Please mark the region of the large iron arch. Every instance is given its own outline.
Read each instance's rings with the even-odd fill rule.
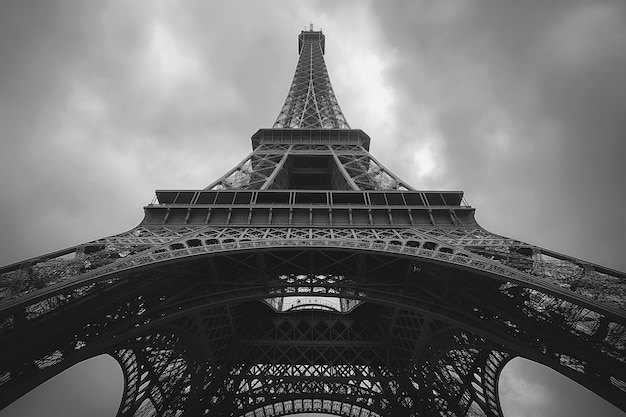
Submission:
[[[535,282],[523,287],[519,281],[477,268],[463,267],[442,257],[421,257],[401,251],[394,252],[368,247],[361,248],[305,245],[300,241],[298,245],[262,248],[237,245],[229,251],[195,254],[106,273],[86,281],[46,288],[46,297],[68,297],[82,285],[101,285],[96,291],[108,291],[117,295],[104,304],[93,303],[94,296],[88,293],[31,319],[31,332],[45,327],[49,317],[68,314],[66,333],[60,332],[56,337],[67,349],[50,348],[48,352],[32,348],[28,357],[17,351],[9,352],[24,365],[9,370],[8,390],[16,397],[27,391],[35,381],[42,381],[70,366],[89,352],[114,351],[112,340],[128,340],[127,332],[150,331],[169,326],[188,330],[203,320],[201,311],[211,310],[210,316],[221,317],[230,322],[229,326],[218,326],[221,332],[234,337],[237,306],[256,300],[298,294],[299,284],[284,280],[290,274],[316,278],[305,285],[326,291],[317,295],[357,300],[387,312],[389,328],[398,333],[388,336],[387,342],[399,346],[412,336],[401,336],[412,328],[443,330],[462,329],[493,344],[489,351],[502,352],[503,358],[518,354],[548,366],[602,395],[619,407],[623,390],[619,372],[623,366],[610,351],[619,352],[620,330],[605,312],[593,312],[590,305],[583,307],[563,297],[558,289],[539,290]],[[482,397],[471,394],[472,403],[466,397],[458,407],[467,407],[476,402],[493,415],[498,415],[500,406],[491,404],[485,393],[497,391],[495,379],[491,388],[482,388]],[[421,353],[430,346],[427,336],[423,336],[421,342],[401,348],[405,363],[419,363]],[[581,323],[586,324],[588,344],[583,349],[566,347],[563,338],[581,338]],[[604,363],[587,364],[584,360],[589,352],[606,351]],[[594,313],[596,325],[589,327],[589,314],[580,316],[583,308]],[[225,373],[216,362],[207,374]],[[174,297],[169,296],[171,287],[187,288]],[[38,337],[21,329],[23,341]],[[53,364],[34,370],[33,365],[48,360]],[[27,376],[28,384],[19,383],[20,375]],[[542,322],[549,317],[553,324],[542,327]],[[207,363],[207,358],[200,355],[197,363]],[[35,293],[30,302],[42,303]],[[100,314],[100,324],[93,320],[93,314]],[[79,320],[80,315],[92,315],[90,319]],[[420,406],[433,407],[430,399]],[[127,352],[123,346],[118,344],[118,352]],[[128,411],[141,405],[134,402]],[[28,309],[24,299],[21,308]],[[89,326],[79,327],[88,320]],[[334,281],[324,281],[331,275]],[[216,389],[214,395],[223,395]]]

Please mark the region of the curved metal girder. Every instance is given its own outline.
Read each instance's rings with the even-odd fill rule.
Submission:
[[[471,398],[490,415],[498,415],[492,398],[496,396],[495,373],[489,378],[484,377],[491,352],[525,356],[549,366],[594,390],[619,406],[624,391],[619,382],[624,366],[623,328],[596,312],[597,325],[589,325],[589,319],[576,304],[519,284],[507,283],[455,265],[418,260],[400,253],[391,256],[383,253],[300,247],[265,251],[262,275],[258,270],[258,258],[255,252],[238,251],[191,258],[140,268],[125,277],[110,281],[98,291],[66,303],[63,307],[30,319],[30,330],[21,329],[3,334],[3,346],[17,340],[22,349],[8,349],[4,364],[9,377],[0,387],[0,391],[18,385],[20,377],[31,379],[38,374],[52,375],[47,369],[65,369],[59,364],[81,354],[82,349],[101,345],[110,350],[113,337],[128,341],[127,332],[149,332],[167,325],[185,330],[205,354],[204,367],[210,360],[213,389],[218,390],[229,371],[223,367],[236,355],[253,363],[271,363],[271,358],[287,357],[297,351],[300,358],[313,358],[320,363],[328,363],[333,354],[341,358],[347,348],[353,349],[353,358],[365,363],[398,363],[398,369],[411,369],[407,364],[421,363],[421,353],[430,348],[432,336],[443,330],[457,328],[491,342],[473,357],[484,372],[472,371],[472,381],[483,388],[473,390]],[[324,292],[319,295],[363,300],[363,304],[347,314],[337,316],[339,321],[365,314],[360,323],[370,322],[372,317],[378,317],[377,327],[363,330],[364,345],[359,345],[354,337],[343,347],[324,341],[323,332],[302,338],[301,343],[278,336],[259,345],[260,336],[244,338],[246,317],[258,319],[262,315],[244,309],[251,301],[272,297],[298,294],[307,289]],[[262,304],[257,304],[270,321],[288,323],[287,317]],[[404,398],[417,398],[409,388],[413,385],[409,378],[403,385]],[[48,337],[59,342],[37,347],[37,339]],[[311,340],[325,344],[322,351],[310,347]],[[457,406],[460,411],[473,404],[466,401]],[[382,339],[376,335],[382,329],[389,329]],[[302,324],[312,332],[316,323]],[[57,323],[54,329],[44,330],[53,322]],[[101,294],[109,292],[115,296],[103,298]],[[310,274],[309,267],[319,272]],[[251,328],[261,332],[258,325]]]

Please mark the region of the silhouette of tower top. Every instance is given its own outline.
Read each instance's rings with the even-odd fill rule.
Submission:
[[[272,129],[261,129],[252,136],[253,153],[215,182],[208,186],[207,190],[247,189],[270,190],[274,189],[325,190],[390,190],[409,191],[414,189],[386,168],[369,153],[370,137],[361,130],[350,128],[334,94],[324,59],[325,38],[322,32],[310,30],[300,32],[298,39],[299,59],[288,94]],[[462,192],[447,193],[448,199],[461,201]]]
[[[461,191],[416,191],[369,154],[369,137],[363,131],[350,128],[338,105],[324,63],[325,37],[311,28],[298,36],[299,59],[291,87],[273,129],[261,129],[252,135],[252,152],[231,170],[204,189],[157,190],[155,200],[144,208],[144,220],[132,230],[0,268],[0,407],[5,406],[43,382],[82,360],[107,352],[118,361],[124,374],[124,393],[117,416],[231,416],[264,417],[313,412],[352,417],[431,416],[472,416],[503,417],[497,388],[501,370],[512,357],[521,356],[551,367],[626,411],[626,274],[487,231],[479,226]]]
[[[298,46],[299,58],[294,76],[288,95],[273,127],[278,128],[331,129],[346,129],[350,128],[339,106],[332,87],[324,59],[325,47],[325,35],[320,31],[313,31],[311,26],[311,30],[301,32],[298,38]]]

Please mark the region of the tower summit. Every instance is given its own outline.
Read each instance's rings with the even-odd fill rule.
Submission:
[[[337,102],[324,62],[325,36],[312,28],[298,35],[299,58],[291,88],[272,129],[261,129],[252,136],[252,153],[205,189],[158,190],[140,225],[129,231],[0,268],[0,345],[0,404],[2,408],[43,382],[78,362],[107,352],[119,362],[124,375],[124,392],[117,416],[277,416],[316,411],[339,416],[502,416],[497,383],[505,363],[518,355],[549,366],[626,411],[626,274],[481,229],[460,191],[416,190],[393,174],[369,153],[370,136],[349,126]]]
[[[289,93],[273,127],[278,128],[327,129],[349,129],[349,126],[340,108],[332,88],[323,56],[325,52],[325,35],[320,31],[313,31],[311,26],[311,31],[302,31],[298,38],[298,47],[299,59]]]

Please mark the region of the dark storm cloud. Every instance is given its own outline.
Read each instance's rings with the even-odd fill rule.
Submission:
[[[420,109],[425,109],[430,129],[436,133],[437,168],[431,177],[416,179],[429,187],[465,189],[469,202],[478,207],[478,217],[489,229],[584,257],[591,253],[595,261],[626,269],[619,240],[625,229],[620,208],[625,201],[622,180],[626,175],[622,160],[626,130],[626,84],[622,81],[626,68],[626,3],[615,1],[496,2],[492,1],[445,2],[411,1],[396,3],[397,8],[374,2],[385,35],[401,59],[390,75],[401,104],[397,107],[407,128],[398,138],[398,147],[412,142],[415,148],[421,147],[420,138],[411,137],[411,129],[418,130]],[[525,211],[510,218],[516,207],[525,207]],[[551,228],[550,234],[540,233]]]

